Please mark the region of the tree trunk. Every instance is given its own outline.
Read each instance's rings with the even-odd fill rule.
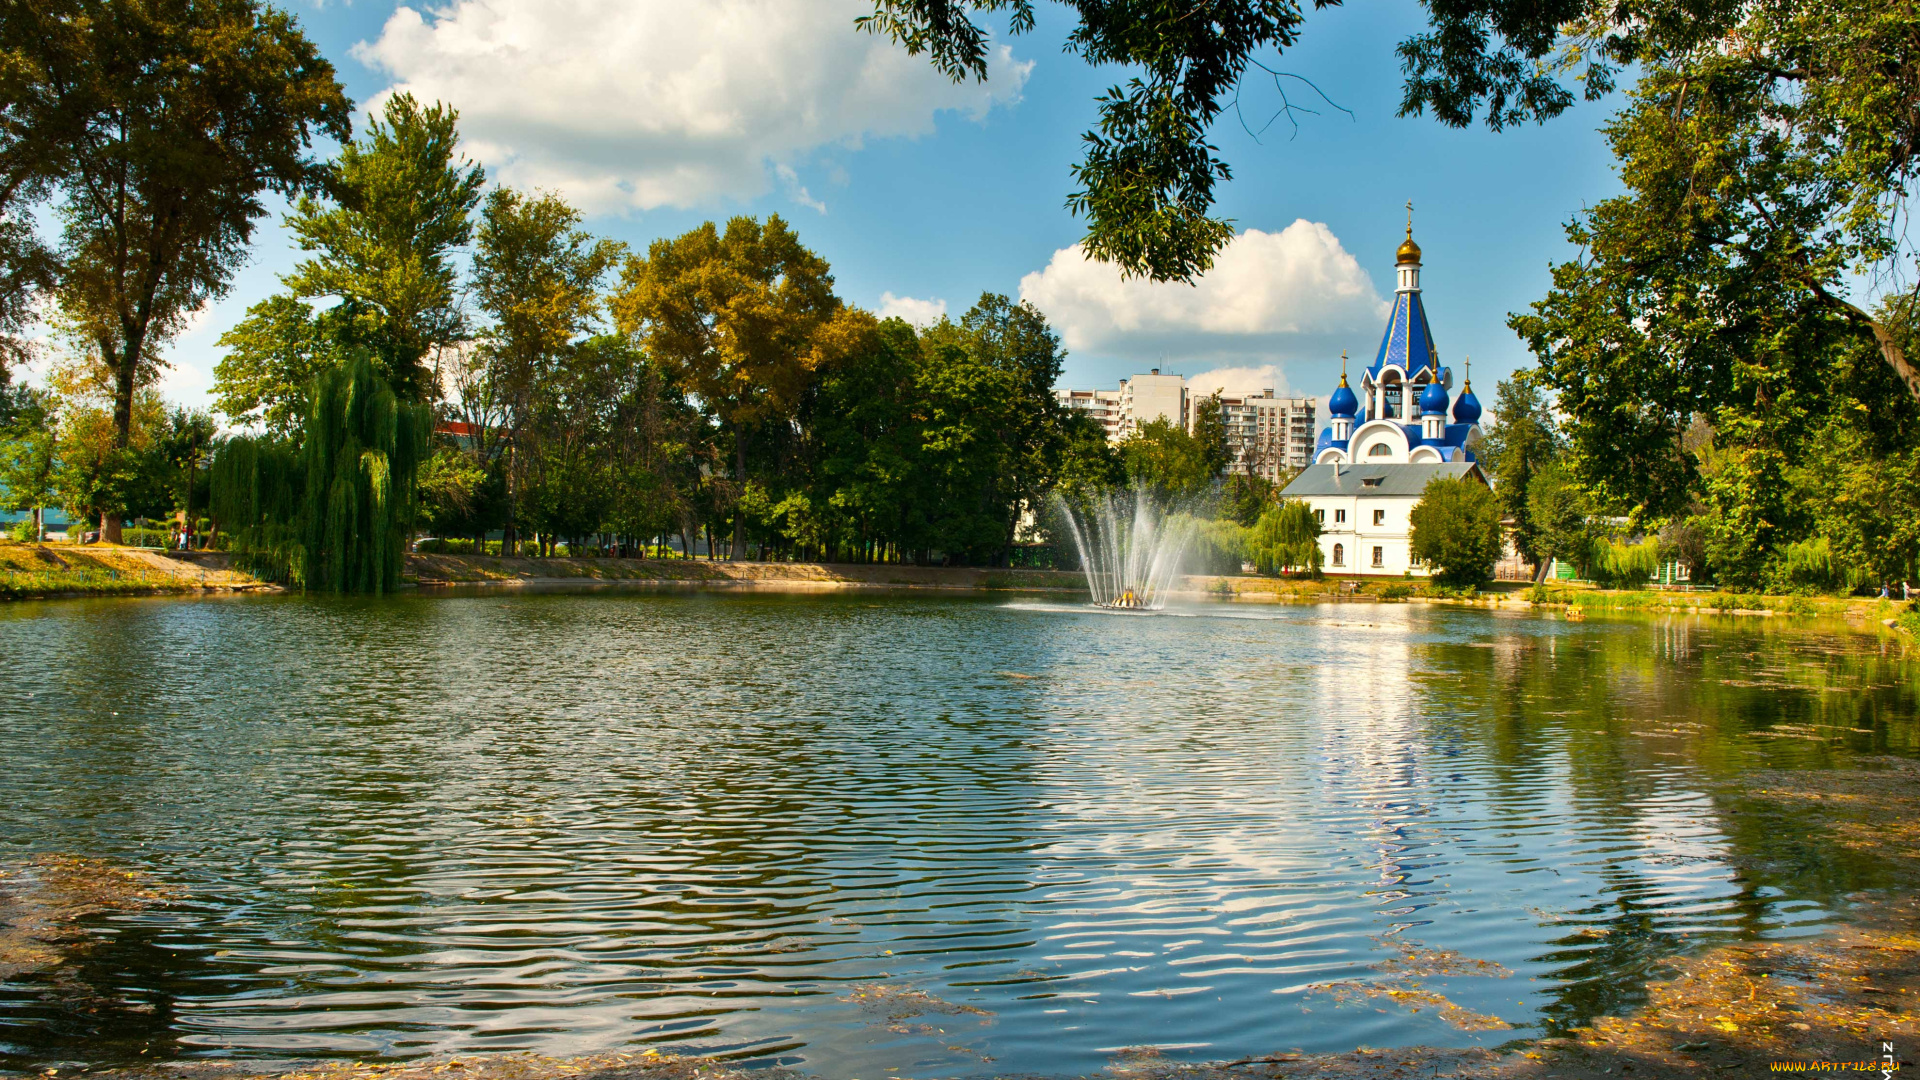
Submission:
[[[1866,311],[1842,297],[1835,296],[1816,283],[1814,289],[1825,301],[1836,307],[1849,318],[1859,323],[1863,323],[1871,330],[1885,362],[1901,380],[1916,401],[1920,403],[1920,371],[1913,366],[1888,328]]]
[[[746,484],[746,435],[736,424],[736,479],[738,486],[734,510],[733,544],[730,550],[729,561],[738,561],[744,550],[744,518],[743,507]]]

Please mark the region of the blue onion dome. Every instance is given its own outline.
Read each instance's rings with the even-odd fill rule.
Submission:
[[[1448,403],[1448,396],[1445,389],[1437,379],[1428,383],[1419,397],[1419,405],[1423,415],[1445,415]]]
[[[1346,375],[1343,373],[1340,384],[1329,400],[1328,408],[1330,416],[1340,418],[1353,418],[1358,410],[1358,401],[1356,395],[1349,385]]]
[[[1465,424],[1476,423],[1482,413],[1482,408],[1472,391],[1470,379],[1463,384],[1463,391],[1454,406],[1453,417],[1456,423]]]

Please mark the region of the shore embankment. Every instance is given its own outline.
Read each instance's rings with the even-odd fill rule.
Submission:
[[[931,566],[669,559],[508,557],[417,553],[407,555],[404,579],[427,590],[453,586],[546,587],[706,587],[796,591],[860,588],[1040,592],[1085,596],[1087,583],[1078,571]],[[1608,590],[1572,584],[1493,583],[1483,591],[1445,591],[1424,580],[1353,577],[1290,578],[1249,575],[1188,575],[1170,595],[1181,600],[1265,603],[1408,602],[1519,609],[1543,608],[1573,620],[1600,612],[1825,618],[1876,631],[1892,627],[1909,636],[1920,635],[1920,610],[1905,602],[1861,598],[1665,590]],[[0,599],[275,591],[281,588],[236,570],[225,552],[184,553],[102,545],[0,543]]]
[[[278,588],[233,569],[230,558],[223,552],[165,552],[152,549],[106,545],[32,544],[0,543],[0,599],[151,595],[155,594],[268,591]]]
[[[693,585],[807,589],[857,587],[1076,592],[1085,593],[1085,580],[1079,573],[1049,570],[914,566],[895,564],[831,564],[796,562],[709,561],[702,559],[548,558],[424,554],[409,555],[405,572],[424,588],[457,585],[630,584]]]

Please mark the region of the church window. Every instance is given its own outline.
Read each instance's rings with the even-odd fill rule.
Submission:
[[[1382,509],[1375,509],[1373,512],[1373,525],[1377,526],[1381,526],[1385,524],[1385,519],[1386,511]]]
[[[1384,554],[1383,547],[1375,545],[1372,549],[1372,567],[1382,567],[1384,564]]]
[[[1386,443],[1376,443],[1371,446],[1368,451],[1368,457],[1382,457],[1391,456],[1392,452],[1392,448]]]
[[[1344,545],[1336,543],[1333,547],[1332,556],[1332,564],[1336,566],[1344,566]]]
[[[1342,509],[1335,510],[1335,519],[1336,523],[1344,523],[1346,520],[1346,510]]]

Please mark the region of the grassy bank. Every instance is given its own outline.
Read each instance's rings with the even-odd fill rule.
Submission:
[[[726,586],[875,587],[1000,590],[1019,591],[1084,591],[1084,580],[1079,574],[1060,571],[786,562],[708,561],[699,559],[537,558],[434,554],[409,554],[405,573],[424,587],[459,584],[493,584],[586,582],[675,584],[680,583]]]
[[[1878,623],[1912,614],[1912,605],[1902,601],[1880,600],[1876,598],[1650,590],[1611,590],[1554,583],[1526,588],[1515,595],[1533,604],[1591,611],[1637,611],[1740,615],[1826,617]]]
[[[0,543],[0,600],[54,597],[136,595],[241,590],[270,588],[250,576],[231,570],[221,555],[176,558],[150,549],[96,545],[91,546]]]

